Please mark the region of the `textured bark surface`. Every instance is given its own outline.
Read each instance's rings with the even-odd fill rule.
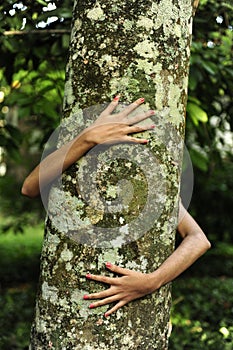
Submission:
[[[75,1],[73,24],[64,101],[64,117],[58,145],[66,143],[95,119],[105,103],[120,91],[122,101],[129,102],[144,96],[149,108],[156,108],[159,114],[152,118],[157,130],[143,133],[151,142],[146,146],[118,145],[95,149],[70,168],[52,188],[49,201],[49,211],[41,260],[41,276],[34,323],[32,329],[31,349],[82,350],[104,349],[139,350],[166,350],[168,346],[168,334],[171,299],[169,283],[154,294],[128,304],[106,320],[103,315],[108,306],[91,310],[87,308],[90,302],[82,300],[84,295],[107,287],[86,280],[85,273],[108,274],[103,264],[107,261],[143,272],[153,271],[170,255],[174,248],[175,232],[184,131],[185,106],[186,102],[192,19],[192,0],[160,0],[128,1],[104,0],[96,1]]]

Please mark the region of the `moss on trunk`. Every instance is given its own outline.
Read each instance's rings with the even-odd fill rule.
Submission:
[[[130,1],[102,0],[75,1],[72,32],[65,90],[64,109],[64,119],[60,136],[59,145],[68,141],[87,126],[98,114],[103,104],[120,92],[122,101],[128,102],[140,97],[145,97],[148,108],[156,108],[159,114],[151,119],[156,125],[155,131],[145,132],[143,136],[149,137],[150,143],[146,146],[118,145],[95,149],[67,170],[62,178],[62,182],[54,185],[50,193],[49,212],[46,224],[46,231],[41,261],[41,276],[34,323],[32,329],[31,349],[82,350],[106,349],[137,350],[166,350],[168,346],[169,320],[171,301],[170,284],[164,286],[154,294],[132,302],[106,320],[103,315],[108,306],[90,310],[88,306],[90,302],[82,300],[84,295],[107,287],[85,280],[86,272],[108,274],[103,263],[107,261],[144,272],[154,271],[174,250],[175,231],[183,144],[192,19],[192,0],[138,0]]]

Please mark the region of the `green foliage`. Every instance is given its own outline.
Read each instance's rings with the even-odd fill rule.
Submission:
[[[35,296],[35,285],[25,284],[15,287],[17,288],[11,288],[2,293],[0,297],[0,326],[1,330],[0,341],[0,348],[3,350],[19,350],[28,349],[28,346],[30,334],[30,327],[32,320],[34,308]]]
[[[5,200],[1,200],[0,205],[0,232],[4,233],[11,229],[16,233],[23,232],[25,227],[28,225],[35,225],[41,222],[44,216],[44,210],[40,198],[32,200],[25,197],[21,196],[20,192],[21,190],[21,184],[16,180],[14,174],[6,176],[0,177],[1,197]]]
[[[43,225],[40,225],[32,227],[25,227],[23,235],[19,230],[16,235],[11,229],[7,234],[0,236],[0,279],[2,288],[6,288],[6,286],[14,286],[19,283],[19,284],[31,282],[36,282],[36,278],[38,279],[39,268],[38,263],[42,244],[43,230]]]
[[[170,350],[214,350],[218,349],[225,350],[230,350],[233,346],[233,327],[232,316],[233,298],[232,293],[233,283],[233,279],[203,277],[201,278],[178,279],[173,285],[173,307],[172,314],[173,332],[171,337],[170,346]]]
[[[187,108],[187,142],[188,146],[191,150],[196,149],[191,155],[194,165],[202,171],[207,172],[210,167],[215,166],[219,166],[224,160],[228,153],[232,153],[230,147],[225,145],[226,141],[219,138],[219,130],[224,134],[229,129],[233,129],[232,97],[233,93],[233,70],[232,66],[233,54],[232,48],[233,36],[232,24],[233,14],[233,5],[225,1],[217,1],[212,0],[208,1],[202,0],[196,15],[194,22],[193,44],[192,44],[190,73],[189,78],[189,96]],[[227,148],[227,152],[221,152],[220,142],[224,148]],[[203,159],[203,151],[209,155]],[[217,118],[218,122],[213,124],[213,118]]]
[[[3,121],[1,125],[1,129],[6,128],[8,124],[13,124],[16,128],[23,129],[18,120],[22,120],[27,123],[28,119],[41,134],[37,141],[40,150],[46,137],[55,128],[59,121],[60,117],[64,86],[64,76],[65,64],[69,41],[70,20],[72,15],[71,8],[72,10],[71,1],[68,0],[62,3],[65,8],[61,7],[50,10],[46,5],[52,4],[52,2],[40,1],[28,3],[28,1],[17,3],[10,1],[0,6],[0,31],[5,35],[1,35],[0,42],[2,50],[0,57],[1,76],[2,107],[7,106],[7,108],[1,108],[0,113],[0,117]],[[2,130],[1,135],[0,145],[5,146],[7,142],[7,153],[14,146],[14,135],[10,134],[10,139]],[[14,107],[17,109],[17,115],[13,121],[8,111]],[[53,30],[60,30],[67,30],[63,35],[54,33]],[[19,31],[20,35],[14,35],[14,31]],[[30,132],[28,136],[24,129],[24,135],[30,138]],[[61,4],[57,0],[56,4]],[[42,32],[45,27],[46,32]]]
[[[20,232],[16,235],[11,231],[5,235],[1,235],[0,242],[0,279],[1,283],[0,306],[0,346],[1,350],[23,350],[28,348],[29,338],[34,309],[36,294],[36,285],[38,280],[39,270],[39,258],[41,249],[43,233],[43,227],[40,225],[33,228],[26,228],[23,236]]]
[[[199,122],[205,123],[208,121],[208,117],[206,112],[199,106],[201,106],[201,102],[196,98],[190,97],[189,98],[187,106],[187,112],[193,123],[197,126],[199,125]]]
[[[70,24],[70,20],[72,16],[72,2],[68,0],[62,2],[62,5],[53,10],[53,7],[46,7],[55,3],[60,6],[62,1],[57,1],[52,2],[48,1],[33,2],[23,1],[19,3],[10,1],[6,1],[0,7],[0,29],[2,33],[9,31],[21,31],[23,35],[2,35],[0,40],[2,49],[0,60],[0,66],[4,67],[4,74],[9,85],[12,83],[12,79],[14,72],[21,68],[27,70],[36,70],[41,63],[41,60],[45,60],[51,64],[53,64],[58,68],[64,67],[64,57],[59,56],[64,54],[67,49],[67,45],[60,35],[45,33],[44,35],[39,33],[40,28],[46,28],[47,30],[56,29],[69,29]],[[22,32],[26,31],[38,30],[35,34],[32,32],[25,37]]]
[[[220,166],[213,166],[213,168],[208,170],[204,175],[202,171],[195,170],[195,187],[192,202],[192,212],[195,217],[198,218],[198,222],[209,237],[214,242],[232,242],[232,212],[233,200],[232,196],[233,190],[233,163],[231,158]]]
[[[7,224],[1,225],[1,229],[5,231],[12,226],[15,231],[22,230],[25,225],[33,220],[38,221],[43,214],[42,206],[37,202],[33,203],[20,195],[20,187],[25,176],[39,160],[44,145],[51,133],[57,126],[60,120],[63,96],[65,73],[65,64],[69,42],[70,21],[72,14],[72,4],[70,0],[62,1],[53,2],[47,1],[32,2],[24,1],[19,3],[10,1],[0,5],[0,30],[3,34],[0,38],[1,51],[0,60],[0,76],[1,80],[0,93],[0,146],[4,150],[0,157],[0,164],[6,168],[6,175],[0,177],[0,184],[1,194],[4,199],[0,204],[1,214],[8,217]],[[64,32],[56,34],[56,30]],[[59,7],[54,7],[54,2]],[[14,205],[11,204],[14,197]],[[32,214],[28,215],[29,210]],[[14,34],[16,30],[18,34]]]

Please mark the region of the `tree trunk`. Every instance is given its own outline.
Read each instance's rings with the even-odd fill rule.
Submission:
[[[168,348],[169,318],[171,302],[170,283],[151,295],[130,303],[106,319],[104,315],[108,307],[88,309],[89,302],[83,300],[83,295],[108,287],[85,280],[86,273],[107,274],[104,263],[108,261],[124,267],[144,272],[154,271],[172,252],[174,248],[184,132],[192,17],[192,0],[135,0],[131,1],[101,0],[75,1],[64,101],[64,116],[58,146],[70,140],[94,120],[107,101],[120,92],[122,102],[129,102],[144,96],[148,108],[156,108],[159,114],[150,120],[156,125],[155,131],[146,131],[143,136],[150,139],[149,145],[138,146],[126,144],[95,148],[63,174],[62,179],[53,186],[50,195],[45,237],[41,260],[41,273],[35,318],[32,329],[31,349],[82,350],[102,349],[149,350],[155,349],[164,350]]]

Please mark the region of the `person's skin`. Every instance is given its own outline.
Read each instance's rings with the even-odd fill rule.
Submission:
[[[22,194],[32,198],[38,196],[42,190],[71,165],[78,160],[93,147],[99,144],[107,143],[130,142],[141,144],[146,144],[149,140],[132,137],[130,134],[144,131],[149,129],[153,129],[155,125],[144,126],[134,125],[156,114],[153,110],[148,111],[131,118],[127,118],[129,114],[140,106],[144,102],[144,98],[140,98],[128,106],[121,112],[117,114],[111,114],[117,107],[119,100],[119,96],[116,96],[114,99],[91,126],[87,128],[73,140],[51,154],[42,161],[29,175],[25,180],[22,187]]]
[[[87,300],[98,299],[102,299],[89,305],[89,308],[94,308],[114,302],[117,302],[112,308],[105,313],[106,317],[115,312],[121,307],[125,305],[131,301],[152,293],[167,283],[173,280],[190,266],[203,254],[211,247],[210,243],[204,233],[196,222],[180,203],[179,217],[177,229],[183,239],[181,243],[177,248],[163,263],[158,269],[151,273],[142,273],[120,267],[107,262],[106,266],[110,271],[123,276],[114,278],[103,276],[98,276],[90,274],[85,275],[88,279],[104,283],[109,285],[109,289],[88,295],[84,295],[83,298]]]
[[[84,299],[90,300],[99,299],[89,305],[89,309],[115,302],[115,305],[105,313],[106,317],[115,312],[120,308],[131,301],[152,293],[167,283],[173,280],[185,270],[210,248],[210,243],[204,233],[196,222],[180,203],[178,225],[177,229],[182,238],[182,242],[176,249],[162,264],[158,269],[151,273],[143,273],[123,268],[107,262],[106,266],[110,271],[122,276],[116,278],[99,275],[86,274],[86,278],[92,280],[108,284],[109,288],[103,291],[83,296]],[[117,106],[119,99],[118,95],[101,114],[91,127],[87,128],[72,141],[51,154],[40,163],[29,175],[25,180],[22,189],[22,194],[31,197],[35,197],[58,176],[70,166],[96,145],[104,143],[129,142],[146,144],[149,140],[132,137],[130,134],[139,132],[154,128],[154,125],[146,126],[134,125],[139,122],[153,115],[155,111],[149,111],[143,114],[127,119],[127,116],[140,105],[144,102],[144,99],[139,99],[124,109],[121,113],[115,114],[111,114]]]

